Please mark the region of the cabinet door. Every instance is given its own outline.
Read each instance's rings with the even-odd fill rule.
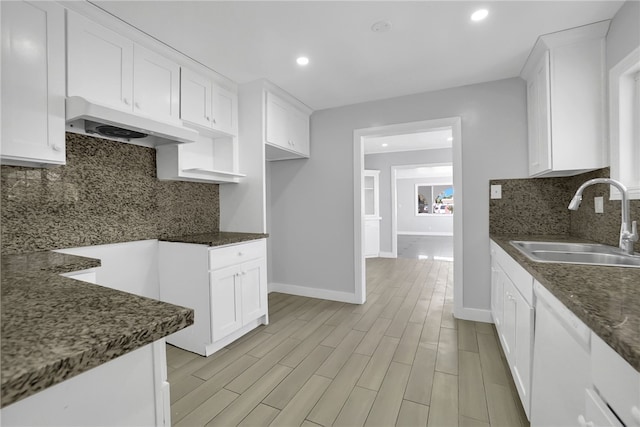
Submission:
[[[547,52],[535,68],[532,76],[527,85],[528,122],[529,138],[529,174],[533,176],[551,169],[551,124],[550,117],[551,113],[550,98],[550,74],[549,53]]]
[[[534,310],[519,292],[515,291],[513,295],[516,309],[515,318],[516,323],[515,328],[515,347],[512,351],[513,355],[513,372],[514,380],[526,412],[529,413],[531,382],[531,369],[533,349]]]
[[[212,102],[212,82],[205,77],[182,67],[181,72],[180,88],[181,92],[180,99],[180,119],[205,127],[211,128]]]
[[[291,149],[307,157],[310,155],[309,141],[310,137],[309,132],[310,131],[309,124],[309,116],[295,108],[290,108],[289,113],[290,139]]]
[[[134,63],[133,86],[134,112],[150,116],[160,120],[179,120],[180,70],[179,65],[162,56],[139,45],[134,45]]]
[[[65,83],[64,52],[64,9],[55,3],[43,2],[32,3],[31,2],[1,2],[2,56],[2,133],[1,155],[3,164],[19,164],[32,166],[44,164],[65,164],[65,155],[64,88]]]
[[[290,150],[288,125],[289,107],[288,103],[282,99],[271,93],[266,93],[266,133],[265,138],[268,143],[285,148]]]
[[[67,65],[68,81],[67,92],[68,96],[80,96],[101,104],[124,110],[132,111],[133,71],[133,42],[124,37],[81,16],[68,10],[67,31]]]
[[[501,280],[504,291],[504,298],[502,331],[501,336],[503,343],[503,348],[509,365],[513,365],[513,353],[515,349],[516,339],[516,321],[517,305],[516,295],[518,292],[515,287],[505,274],[501,272]]]
[[[216,341],[232,333],[242,327],[242,294],[240,275],[241,271],[236,265],[211,272],[210,282],[211,292],[211,303],[212,341]]]
[[[502,332],[502,322],[503,314],[504,294],[503,283],[501,277],[502,273],[498,265],[494,262],[491,268],[491,305],[492,315],[496,329],[500,335]]]
[[[212,88],[212,128],[231,135],[237,135],[238,130],[237,117],[237,94],[218,85],[214,84]]]
[[[266,314],[267,310],[267,290],[266,261],[264,257],[259,259],[245,263],[241,265],[242,299],[242,311],[243,325]]]

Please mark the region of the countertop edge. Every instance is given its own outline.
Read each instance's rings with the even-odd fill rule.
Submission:
[[[48,283],[52,281],[63,287],[65,282],[88,290],[90,295],[98,295],[105,292],[125,298],[131,298],[132,307],[139,305],[141,301],[148,300],[154,304],[160,304],[172,310],[165,315],[158,315],[134,329],[121,334],[111,336],[105,341],[96,340],[77,351],[71,352],[53,361],[43,361],[41,365],[34,367],[20,367],[11,373],[3,371],[0,395],[0,408],[4,407],[35,394],[43,390],[165,337],[193,324],[194,314],[193,309],[177,306],[154,299],[132,294],[98,284],[88,283],[59,276],[63,274],[102,266],[99,259],[48,251],[30,253],[2,255],[2,278],[3,296],[6,289],[7,281],[13,281],[19,287],[26,283]],[[6,356],[7,346],[2,345],[3,366],[7,363]],[[9,326],[3,323],[2,329]],[[95,293],[90,290],[95,286]]]
[[[631,268],[625,267],[581,266],[568,264],[550,263],[537,263],[530,260],[508,242],[515,240],[560,241],[595,243],[591,241],[571,236],[556,235],[540,236],[519,236],[490,234],[490,239],[497,244],[512,258],[568,308],[598,336],[638,372],[640,372],[640,355],[638,349],[610,328],[602,324],[602,320],[594,316],[572,295],[566,295],[552,280],[542,269],[547,268],[553,268],[558,270],[574,268],[603,269],[609,269],[614,268],[627,270]]]

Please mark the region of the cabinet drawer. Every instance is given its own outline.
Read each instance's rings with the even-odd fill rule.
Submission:
[[[214,270],[241,263],[250,260],[262,257],[266,257],[266,244],[264,239],[254,241],[247,243],[243,243],[217,248],[213,248],[209,250],[209,269]]]

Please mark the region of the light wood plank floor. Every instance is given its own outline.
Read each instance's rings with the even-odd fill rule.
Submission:
[[[172,346],[167,347],[171,401],[172,423],[177,426],[263,426],[362,426],[528,426],[493,326],[489,324],[458,320],[452,316],[452,262],[399,259],[367,259],[367,302],[361,306],[275,293],[269,295],[270,324],[259,328],[206,359]]]

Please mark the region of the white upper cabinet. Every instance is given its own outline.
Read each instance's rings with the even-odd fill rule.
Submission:
[[[108,106],[124,110],[131,110],[133,99],[133,71],[134,67],[133,54],[134,45],[132,41],[71,11],[67,11],[67,96],[80,96]]]
[[[166,118],[179,119],[180,75],[180,69],[179,65],[164,57],[139,45],[134,46],[133,102],[134,112],[158,118]]]
[[[67,95],[83,97],[99,104],[151,117],[160,120],[179,121],[180,69],[178,64],[144,47],[121,35],[71,11],[67,11]]]
[[[295,158],[308,158],[310,154],[309,142],[310,138],[309,131],[309,112],[301,109],[283,98],[271,92],[266,92],[266,118],[265,141],[267,145],[267,160],[281,160]]]
[[[605,38],[609,25],[609,20],[543,36],[537,41],[520,75],[527,81],[527,97],[529,138],[529,176],[565,176],[574,175],[607,166],[607,150],[605,105]]]
[[[0,158],[2,164],[30,166],[34,167],[65,164],[65,132],[64,101],[65,80],[64,47],[64,8],[53,2],[43,2],[5,1],[0,3],[1,10],[2,76],[2,122]]]
[[[238,132],[237,114],[237,93],[227,89],[216,82],[211,78],[182,67],[181,74],[181,93],[180,104],[181,112],[180,116],[182,120],[219,133],[236,136]]]

